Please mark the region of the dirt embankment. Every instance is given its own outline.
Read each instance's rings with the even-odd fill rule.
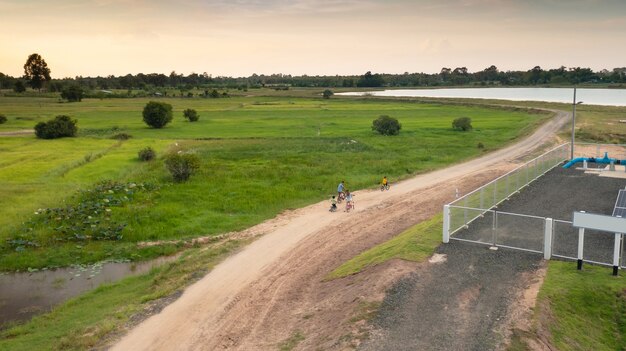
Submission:
[[[356,346],[369,327],[363,322],[373,302],[382,300],[387,289],[402,276],[416,269],[416,264],[394,261],[368,270],[364,273],[332,281],[323,281],[326,274],[355,255],[394,236],[403,230],[439,212],[443,204],[453,199],[456,187],[464,193],[514,167],[515,160],[540,146],[560,129],[567,119],[567,113],[558,113],[556,117],[538,129],[534,134],[515,144],[475,160],[412,178],[392,186],[390,192],[362,191],[355,193],[356,211],[331,213],[327,211],[327,203],[321,203],[291,212],[259,225],[264,235],[237,254],[227,259],[201,280],[187,289],[181,297],[158,314],[149,318],[133,329],[114,346],[112,350],[212,350],[219,349],[254,350],[275,349],[280,342],[288,339],[299,340],[297,349],[342,349]]]

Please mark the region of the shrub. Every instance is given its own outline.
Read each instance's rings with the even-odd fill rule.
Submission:
[[[175,182],[183,182],[189,179],[190,176],[199,168],[200,164],[199,158],[195,154],[181,153],[175,153],[167,156],[165,160],[165,165],[168,170],[172,175]]]
[[[14,89],[13,87],[14,92],[19,93],[25,92],[26,91],[26,87],[24,83],[20,80],[17,80],[14,85]]]
[[[455,119],[452,123],[452,125],[453,129],[463,131],[468,131],[472,129],[471,120],[471,118],[467,117],[462,117]]]
[[[188,119],[190,123],[191,122],[195,122],[198,121],[199,117],[196,110],[192,109],[185,109],[183,112],[184,118]]]
[[[47,122],[39,122],[35,127],[35,133],[38,138],[43,139],[52,139],[66,137],[75,137],[78,129],[76,125],[78,120],[72,120],[69,116],[63,115],[54,117],[56,118]]]
[[[397,135],[401,129],[401,125],[397,119],[390,117],[386,115],[382,115],[373,121],[372,130],[373,130],[383,135]]]
[[[122,133],[124,132],[116,134],[111,137],[112,139],[121,140],[127,140],[133,137],[130,134],[126,133]]]
[[[77,85],[73,85],[68,87],[67,87],[62,90],[61,95],[62,98],[68,100],[68,102],[79,102],[82,100],[84,92],[83,91],[81,87]]]
[[[482,149],[484,149],[485,146],[484,145],[482,142],[478,142],[477,147],[477,148]]]
[[[143,119],[145,123],[154,128],[161,128],[171,121],[173,116],[172,111],[172,106],[169,104],[161,102],[150,101],[145,105],[143,112]]]
[[[331,91],[332,90],[327,89],[325,91],[324,89],[322,96],[323,94],[323,98],[328,99],[333,95],[335,94]]]
[[[150,147],[146,147],[138,152],[138,158],[142,161],[148,161],[152,160],[156,158],[156,154],[155,150]]]
[[[0,124],[6,123],[8,119],[7,118],[4,114],[0,114]]]

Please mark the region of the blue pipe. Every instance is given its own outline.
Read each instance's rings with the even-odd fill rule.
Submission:
[[[612,162],[617,165],[622,164],[626,165],[626,159],[624,160],[620,160],[608,157],[608,152],[605,152],[605,154],[603,158],[596,158],[592,157],[588,158],[581,157],[573,159],[562,167],[566,169],[569,168],[573,165],[580,162],[587,161],[588,163],[592,163],[609,164]]]

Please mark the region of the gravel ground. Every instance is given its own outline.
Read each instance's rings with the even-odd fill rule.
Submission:
[[[496,251],[490,250],[485,246],[453,241],[438,248],[438,253],[447,255],[447,261],[441,264],[427,265],[394,286],[388,293],[375,320],[371,338],[361,346],[361,350],[495,350],[501,345],[503,338],[496,330],[502,327],[510,305],[518,292],[528,284],[525,277],[532,276],[541,263],[542,255],[503,248]],[[572,169],[567,170],[557,167],[499,206],[498,211],[517,213],[571,221],[573,211],[583,211],[610,215],[619,189],[626,187],[626,180],[600,177]],[[497,216],[498,230],[497,243],[541,250],[543,241],[543,220],[504,216]],[[604,262],[612,255],[613,235],[589,233],[585,238],[585,258]],[[568,224],[557,223],[554,245],[555,254],[576,256],[577,231]],[[494,219],[492,213],[471,223],[469,228],[458,233],[459,237],[490,241],[493,237],[492,227]]]
[[[508,308],[517,291],[527,284],[521,275],[525,272],[534,272],[541,262],[541,257],[535,254],[503,249],[494,252],[483,246],[459,242],[439,246],[438,253],[447,255],[447,260],[444,264],[430,265],[396,284],[388,293],[381,307],[380,312],[374,323],[375,328],[370,339],[362,346],[361,350],[495,350],[503,338],[494,330],[505,320]]]
[[[571,221],[574,210],[600,214],[611,215],[619,189],[626,187],[626,179],[602,177],[594,174],[586,174],[580,170],[557,167],[534,182],[517,194],[498,206],[497,211],[508,212],[543,217],[550,217],[556,220]],[[496,242],[500,245],[506,245],[541,251],[543,247],[544,219],[521,217],[504,214],[497,214]],[[586,230],[585,238],[584,255],[585,260],[607,263],[612,263],[613,235]],[[578,241],[577,230],[568,223],[555,222],[556,228],[553,240],[553,254],[576,257]],[[488,212],[483,217],[471,223],[468,229],[457,232],[456,237],[489,242],[493,242],[494,233],[492,229],[494,221],[494,212]]]

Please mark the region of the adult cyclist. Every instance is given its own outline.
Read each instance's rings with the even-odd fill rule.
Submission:
[[[338,196],[337,195],[338,202],[339,202],[344,199],[345,195],[344,193],[345,181],[342,180],[339,184],[337,188]]]

